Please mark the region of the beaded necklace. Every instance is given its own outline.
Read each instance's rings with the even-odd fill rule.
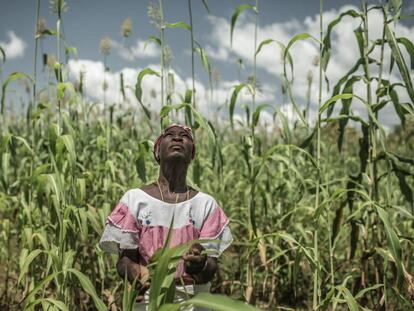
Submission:
[[[165,201],[162,190],[161,189],[158,178],[157,180],[157,184],[161,197],[162,201],[166,202]],[[188,200],[189,198],[189,190],[188,186],[186,186],[187,190],[186,192],[186,196],[185,200]],[[171,192],[176,194],[176,199],[175,204],[177,204],[179,199],[179,193]]]

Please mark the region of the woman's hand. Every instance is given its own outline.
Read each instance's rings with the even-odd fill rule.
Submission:
[[[146,291],[150,288],[150,281],[149,277],[150,277],[149,271],[147,267],[142,265],[139,265],[139,277],[136,283],[137,294],[136,298],[136,302],[140,302],[144,300],[144,296]]]
[[[184,262],[184,266],[185,272],[191,275],[195,275],[200,273],[206,266],[207,262],[207,255],[201,253],[204,249],[204,247],[197,243],[193,244],[187,254],[183,256]]]

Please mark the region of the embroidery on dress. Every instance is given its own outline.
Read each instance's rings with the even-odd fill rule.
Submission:
[[[147,212],[143,212],[143,218],[142,220],[145,225],[149,225],[151,224],[152,216],[152,211],[145,211]]]
[[[191,205],[187,213],[187,218],[188,216],[189,222],[190,224],[195,225],[195,223],[193,211]]]

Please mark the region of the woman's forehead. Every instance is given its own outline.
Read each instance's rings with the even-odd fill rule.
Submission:
[[[165,133],[170,132],[180,132],[178,133],[183,132],[187,133],[189,132],[184,129],[184,128],[177,126],[172,126],[174,127],[167,128],[165,131]]]

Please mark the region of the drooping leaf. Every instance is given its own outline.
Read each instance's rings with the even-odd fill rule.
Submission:
[[[149,36],[147,40],[145,42],[144,47],[144,51],[147,47],[148,43],[153,42],[159,46],[161,46],[161,39],[155,36]]]
[[[339,121],[339,132],[338,139],[337,143],[339,152],[343,151],[342,150],[343,139],[345,134],[345,128],[348,122],[349,118],[345,118]],[[358,76],[352,76],[346,83],[342,92],[345,94],[353,94],[353,86],[355,82],[360,81],[361,78]],[[340,115],[350,116],[350,108],[352,101],[352,97],[348,98],[342,98],[342,108],[340,112]]]
[[[345,16],[349,16],[354,18],[361,17],[361,14],[357,12],[354,10],[349,10],[347,11],[342,13],[336,18],[330,22],[327,28],[327,30],[323,40],[322,61],[323,70],[326,71],[327,67],[328,66],[331,53],[330,54],[331,48],[331,35],[333,30],[336,25],[338,25]]]
[[[255,6],[248,4],[244,4],[237,6],[234,12],[233,13],[231,20],[230,40],[231,47],[232,45],[234,28],[239,15],[245,10],[250,9],[254,11],[257,15],[257,9]]]
[[[389,24],[385,24],[385,33],[387,40],[392,52],[392,55],[396,62],[400,73],[403,79],[408,94],[410,98],[412,103],[414,103],[414,91],[410,73],[406,65],[405,61],[399,48],[398,43],[393,32],[390,28]]]
[[[256,127],[258,123],[260,116],[262,110],[271,106],[268,104],[261,104],[259,105],[258,105],[252,116],[252,123],[253,127]]]
[[[18,79],[22,79],[25,78],[32,82],[33,82],[33,79],[28,75],[22,72],[12,72],[3,83],[2,88],[1,101],[0,99],[1,106],[0,111],[3,116],[4,114],[5,104],[6,92],[8,84],[13,81]]]
[[[87,276],[78,270],[73,268],[71,268],[67,270],[67,271],[75,275],[79,281],[84,291],[90,295],[94,302],[96,308],[100,311],[105,311],[108,309],[107,308],[96,292],[96,290],[92,283]]]
[[[296,42],[309,39],[313,39],[314,41],[319,42],[319,40],[312,36],[308,33],[300,33],[296,35],[288,42],[288,43],[285,50],[283,55],[283,59],[285,60],[288,54],[290,49]]]
[[[401,38],[397,38],[396,41],[401,44],[405,47],[410,57],[410,69],[413,70],[414,70],[414,44],[408,39],[404,37],[399,37]]]
[[[202,2],[204,6],[208,13],[209,14],[210,14],[210,10],[207,4],[207,1],[206,0],[202,0]]]
[[[137,80],[135,87],[135,95],[142,108],[143,109],[145,114],[148,119],[152,119],[149,111],[144,105],[142,101],[142,82],[143,78],[147,75],[154,75],[160,77],[160,74],[150,68],[146,68],[142,70],[141,70],[138,75]]]
[[[6,55],[4,50],[0,45],[0,52],[2,56],[3,62],[4,64],[6,61]]]
[[[253,87],[251,84],[247,83],[242,83],[234,87],[234,89],[231,98],[229,108],[230,122],[233,127],[233,116],[236,102],[239,94],[242,90],[242,89],[246,87],[249,91],[251,95],[252,94],[254,93]]]
[[[17,283],[20,284],[21,281],[24,276],[28,271],[30,265],[35,258],[40,255],[43,251],[39,249],[35,249],[26,256],[20,265],[20,272]]]

